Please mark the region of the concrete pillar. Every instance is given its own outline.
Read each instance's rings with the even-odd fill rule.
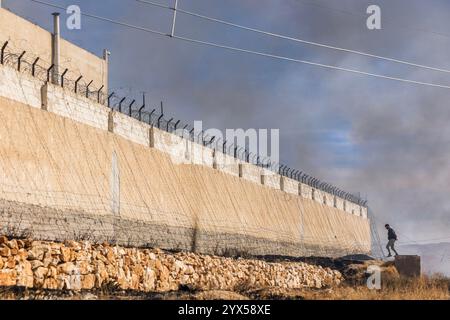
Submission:
[[[59,84],[60,56],[60,18],[59,13],[53,13],[53,18],[54,16],[53,22],[53,26],[54,28],[52,38],[52,64],[54,65],[53,69],[53,73],[52,82],[53,83],[57,85]]]
[[[110,111],[108,115],[108,132],[114,133],[114,111]]]
[[[218,166],[217,164],[216,151],[214,148],[212,153],[213,161],[213,169],[216,169],[217,171]]]
[[[154,128],[152,125],[149,130],[149,146],[150,148],[154,148],[155,146]]]
[[[41,109],[47,111],[48,109],[48,86],[49,85],[45,84],[41,87]]]

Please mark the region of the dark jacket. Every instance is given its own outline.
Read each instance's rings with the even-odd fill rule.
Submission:
[[[395,232],[392,228],[389,228],[388,231],[388,240],[397,240],[397,236]]]

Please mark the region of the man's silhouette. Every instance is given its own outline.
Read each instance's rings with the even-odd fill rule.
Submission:
[[[386,224],[385,227],[388,231],[388,243],[386,247],[388,251],[388,257],[391,257],[392,255],[390,249],[392,249],[397,257],[398,254],[397,251],[395,249],[394,244],[395,246],[395,241],[397,241],[397,236],[395,232],[390,226],[389,224]]]

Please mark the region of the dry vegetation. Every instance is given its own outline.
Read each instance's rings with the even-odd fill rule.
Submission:
[[[413,279],[402,278],[387,275],[383,278],[381,290],[369,290],[366,286],[361,284],[357,285],[345,283],[337,287],[325,289],[285,289],[273,287],[257,290],[250,290],[235,292],[214,290],[208,291],[178,291],[165,293],[141,294],[135,292],[115,291],[99,291],[75,293],[71,292],[60,292],[36,290],[20,290],[16,289],[0,290],[0,299],[25,299],[88,300],[106,299],[119,300],[145,300],[149,299],[164,300],[244,300],[248,299],[269,300],[450,300],[450,279],[439,275],[429,277],[425,276]]]
[[[396,278],[385,278],[382,282],[382,286],[380,290],[370,290],[365,286],[361,285],[356,287],[346,284],[333,289],[318,291],[305,291],[303,297],[304,299],[347,300],[450,300],[449,287],[450,289],[450,279],[437,275],[429,277],[425,276],[416,279]]]

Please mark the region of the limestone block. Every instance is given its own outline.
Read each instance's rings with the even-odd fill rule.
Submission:
[[[150,126],[135,119],[121,113],[117,112],[113,112],[113,132],[118,135],[126,139],[144,146],[149,146],[150,142]],[[108,120],[106,120],[107,125]]]
[[[287,193],[295,195],[299,195],[299,182],[293,179],[285,177],[281,177],[282,185],[283,183],[283,188],[282,190]]]
[[[281,176],[278,174],[270,170],[265,169],[261,169],[256,166],[254,166],[260,170],[262,178],[262,180],[261,180],[265,186],[278,190],[280,190]]]
[[[327,206],[334,207],[335,205],[335,199],[334,195],[331,194],[327,192],[324,192],[325,202],[325,203]]]
[[[367,207],[362,207],[361,205],[361,216],[366,219],[368,218],[368,211]]]
[[[336,197],[336,208],[340,210],[344,211],[344,200],[342,198],[338,197]]]
[[[308,185],[301,183],[301,196],[304,198],[308,199],[312,199],[312,188]]]
[[[13,69],[7,66],[0,65],[0,96],[22,103],[34,108],[41,108],[41,90],[42,82],[38,81],[30,76],[28,76]]]
[[[397,270],[401,276],[410,277],[419,277],[421,274],[421,260],[420,256],[414,255],[399,255],[395,257],[395,266]]]
[[[223,154],[222,152],[216,152],[215,161],[215,168],[220,171],[224,172],[233,176],[239,176],[239,163],[241,163],[241,161],[227,154]]]

